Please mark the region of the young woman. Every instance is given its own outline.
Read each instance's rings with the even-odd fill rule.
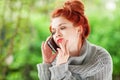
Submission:
[[[63,7],[59,9],[54,10],[52,15],[51,17],[51,21],[50,30],[52,34],[52,36],[49,36],[47,40],[46,41],[42,43],[41,49],[42,51],[43,63],[41,63],[37,65],[38,71],[38,75],[40,80],[112,80],[112,60],[110,54],[103,48],[90,43],[87,39],[88,36],[90,32],[88,21],[84,13],[84,6],[82,2],[78,0],[73,0],[71,1],[67,1],[65,2]],[[51,38],[52,37],[58,47],[56,52],[54,54],[51,49],[47,43]]]

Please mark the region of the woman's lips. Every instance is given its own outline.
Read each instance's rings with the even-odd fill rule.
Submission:
[[[57,43],[61,43],[63,40],[63,38],[61,38],[57,40]]]

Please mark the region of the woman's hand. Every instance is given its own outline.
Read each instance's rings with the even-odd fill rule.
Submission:
[[[56,57],[57,54],[52,54],[52,51],[48,45],[47,42],[48,41],[50,37],[49,36],[45,42],[42,42],[42,46],[41,47],[43,60],[44,63],[48,63],[51,64]]]
[[[60,48],[57,48],[58,52],[57,61],[56,60],[56,65],[59,65],[67,62],[69,57],[70,57],[70,55],[68,50],[67,43],[68,41],[63,40],[60,44],[59,42]]]

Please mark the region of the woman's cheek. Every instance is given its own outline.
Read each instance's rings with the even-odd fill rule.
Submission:
[[[72,46],[70,38],[67,43],[67,47],[70,48],[70,46]]]

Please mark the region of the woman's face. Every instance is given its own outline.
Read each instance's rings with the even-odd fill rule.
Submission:
[[[72,22],[68,20],[63,17],[55,17],[57,18],[53,18],[51,24],[52,28],[51,26],[52,35],[53,33],[53,38],[58,46],[59,44],[59,42],[64,39],[64,40],[68,40],[67,46],[69,50],[69,51],[73,51],[73,50],[77,49],[79,43],[81,30],[80,31],[80,27],[76,27],[72,25],[74,24]]]

